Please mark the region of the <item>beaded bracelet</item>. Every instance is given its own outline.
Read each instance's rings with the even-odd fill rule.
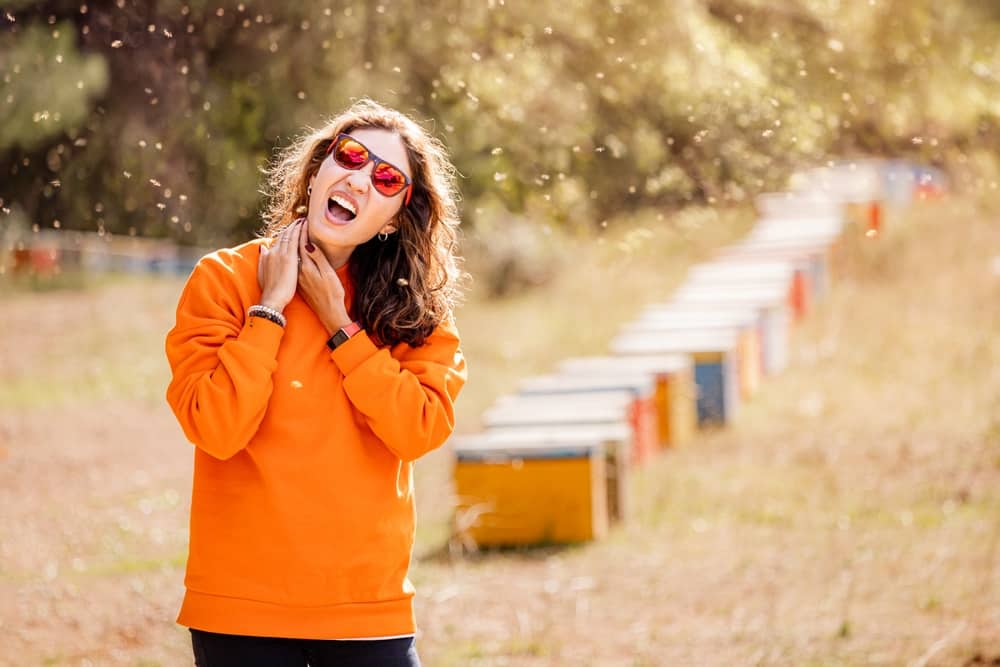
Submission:
[[[259,317],[270,321],[282,327],[286,327],[286,319],[284,315],[275,309],[265,305],[258,304],[251,306],[248,310],[248,317]]]

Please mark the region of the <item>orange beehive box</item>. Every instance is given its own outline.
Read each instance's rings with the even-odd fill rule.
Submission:
[[[522,396],[564,397],[585,396],[607,392],[629,392],[633,397],[629,418],[635,429],[642,432],[641,441],[633,450],[636,463],[642,463],[655,452],[655,448],[645,446],[648,442],[666,446],[659,436],[661,432],[659,425],[660,415],[657,408],[655,380],[651,377],[639,374],[600,375],[587,377],[578,375],[553,375],[529,377],[520,383],[518,389]]]
[[[739,244],[728,246],[721,250],[716,258],[728,261],[749,261],[753,262],[783,260],[801,262],[806,268],[809,278],[810,293],[814,301],[820,300],[828,293],[831,283],[832,267],[835,260],[837,246],[819,242],[772,240],[748,240]]]
[[[633,395],[629,390],[610,390],[559,396],[547,395],[501,397],[482,415],[483,425],[490,429],[502,427],[551,427],[565,425],[593,425],[625,422],[632,430],[632,449],[628,459],[633,463],[643,463],[657,448],[657,437],[655,414],[651,415]]]
[[[812,284],[808,264],[804,263],[797,265],[792,261],[776,259],[777,260],[741,261],[733,261],[717,260],[697,265],[689,270],[687,283],[700,284],[754,284],[776,282],[787,286],[787,301],[790,311],[803,316],[811,309],[812,297]]]
[[[697,425],[696,392],[692,359],[686,355],[659,355],[655,356],[607,356],[577,357],[564,360],[558,366],[559,372],[566,375],[577,375],[590,376],[607,374],[613,376],[625,373],[640,373],[653,377],[656,383],[655,398],[658,408],[659,441],[670,446],[678,446],[692,441]]]

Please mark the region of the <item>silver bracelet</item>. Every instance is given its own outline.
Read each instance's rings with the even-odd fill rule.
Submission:
[[[286,318],[282,313],[275,309],[262,304],[256,304],[248,308],[248,317],[260,317],[269,320],[282,327],[286,327]]]

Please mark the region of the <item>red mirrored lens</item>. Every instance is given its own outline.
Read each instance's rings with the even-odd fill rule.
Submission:
[[[397,194],[405,187],[406,183],[405,177],[400,170],[386,163],[380,163],[373,171],[372,176],[372,180],[375,187],[382,195],[391,196]]]
[[[353,140],[348,138],[344,138],[338,143],[334,152],[334,159],[342,166],[349,169],[357,169],[365,165],[369,159],[369,155],[368,151],[364,146]]]

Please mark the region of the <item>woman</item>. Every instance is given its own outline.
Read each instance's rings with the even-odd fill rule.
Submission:
[[[467,375],[452,314],[458,295],[455,243],[458,222],[453,170],[441,146],[406,116],[365,100],[288,147],[269,173],[266,237],[208,255],[200,261],[186,284],[165,346],[173,375],[166,396],[195,452],[186,593],[177,622],[190,628],[198,667],[247,666],[419,665],[414,645],[413,589],[406,577],[414,536],[413,460],[446,441],[454,426],[454,403]]]

